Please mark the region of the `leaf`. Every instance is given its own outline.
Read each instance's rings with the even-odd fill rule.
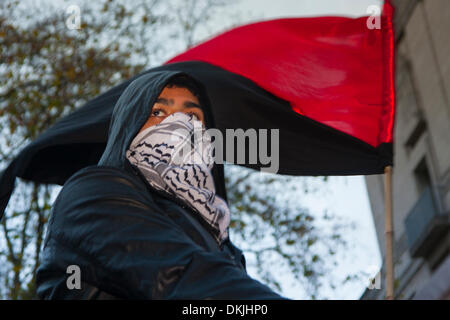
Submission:
[[[14,273],[19,273],[21,271],[22,267],[20,264],[17,264],[13,266],[13,269]]]
[[[287,245],[291,245],[295,244],[295,240],[289,239],[287,239],[286,242]]]

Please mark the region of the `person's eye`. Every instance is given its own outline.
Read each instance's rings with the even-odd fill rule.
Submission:
[[[159,117],[159,116],[163,116],[164,112],[164,111],[160,109],[156,109],[152,111],[152,116]]]
[[[192,116],[194,120],[200,120],[197,114],[193,112],[189,112],[188,114]]]
[[[199,113],[193,112],[188,112],[187,114],[191,115],[192,116],[194,120],[201,121],[201,117],[197,114]]]

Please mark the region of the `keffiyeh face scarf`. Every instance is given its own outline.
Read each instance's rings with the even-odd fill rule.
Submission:
[[[211,138],[207,133],[201,121],[197,120],[195,116],[177,112],[168,116],[161,122],[142,131],[134,138],[126,152],[127,159],[140,170],[150,185],[157,189],[162,190],[180,199],[201,215],[213,229],[215,238],[219,245],[228,237],[228,228],[230,221],[230,211],[225,201],[216,194],[213,177],[211,173],[213,166],[212,147]]]

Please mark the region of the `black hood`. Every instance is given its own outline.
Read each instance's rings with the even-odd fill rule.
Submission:
[[[150,116],[152,107],[160,93],[166,85],[172,78],[181,75],[189,76],[196,84],[200,91],[199,101],[205,116],[205,124],[206,128],[216,128],[212,113],[211,104],[204,86],[194,77],[184,72],[176,71],[168,71],[166,70],[147,73],[140,76],[129,84],[123,92],[117,102],[113,110],[109,127],[106,147],[98,163],[100,165],[117,167],[127,171],[130,170],[130,165],[126,155],[126,151],[134,138]],[[212,171],[217,194],[227,201],[223,169],[223,164],[215,164]]]

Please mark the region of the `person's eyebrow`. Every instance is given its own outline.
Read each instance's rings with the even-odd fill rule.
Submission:
[[[160,103],[165,105],[169,105],[169,100],[165,98],[159,97],[158,97],[155,103]],[[173,100],[171,100],[171,104],[173,104]]]
[[[200,105],[191,101],[186,101],[185,103],[184,101],[184,106],[188,108],[197,108],[202,109]]]
[[[169,99],[161,97],[159,97],[158,99],[157,97],[156,103],[160,103],[168,106],[173,104],[173,99]],[[194,102],[190,101],[185,101],[183,105],[187,108],[197,108],[202,109],[200,105]]]

